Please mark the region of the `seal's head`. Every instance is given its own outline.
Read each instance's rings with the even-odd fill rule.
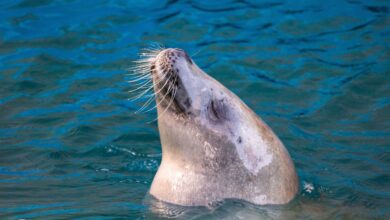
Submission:
[[[188,118],[203,120],[208,123],[216,124],[228,121],[228,107],[225,103],[227,100],[224,94],[226,89],[219,83],[203,72],[182,49],[165,49],[158,54],[151,66],[151,71],[154,83],[154,89],[157,95],[157,103],[172,113]]]
[[[286,203],[292,199],[298,190],[297,178],[294,166],[288,153],[281,142],[268,126],[234,94],[217,81],[202,71],[188,55],[182,49],[165,49],[158,53],[151,61],[151,71],[156,97],[158,116],[158,120],[163,156],[161,165],[152,185],[151,194],[158,198],[172,203],[186,205],[204,205],[210,202],[226,198],[234,198],[243,199],[258,204],[275,204]]]

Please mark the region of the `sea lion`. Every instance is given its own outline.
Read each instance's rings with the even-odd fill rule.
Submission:
[[[241,199],[258,205],[271,204],[285,204],[292,200],[299,190],[298,179],[292,159],[283,144],[270,128],[238,97],[216,80],[201,70],[183,49],[162,49],[148,60],[155,93],[158,113],[158,126],[162,148],[162,161],[151,185],[150,194],[156,198],[165,202],[186,206],[205,206],[224,199]]]

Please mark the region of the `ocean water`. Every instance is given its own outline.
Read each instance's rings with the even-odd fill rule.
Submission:
[[[120,1],[72,0],[1,0],[0,5],[0,219],[158,219],[163,218],[198,219],[390,219],[390,2],[385,0],[269,1],[198,1],[154,0],[146,1],[124,0]],[[281,206],[258,206],[235,200],[223,201],[210,208],[166,207],[148,197],[148,191],[161,159],[161,149],[156,122],[148,123],[157,117],[155,110],[135,115],[144,100],[131,101],[129,92],[134,86],[128,83],[127,70],[143,48],[156,42],[168,47],[178,47],[186,50],[199,66],[234,92],[270,125],[286,146],[294,161],[300,180],[301,192],[291,203]]]

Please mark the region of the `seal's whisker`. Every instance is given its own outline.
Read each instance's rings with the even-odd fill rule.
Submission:
[[[150,104],[153,100],[154,96],[152,96],[149,98],[148,99],[141,107],[141,108],[136,111],[135,110],[135,114],[137,114],[141,112],[142,112],[143,109],[150,105]]]
[[[143,59],[154,59],[158,54],[159,52],[160,54],[161,50],[151,50],[145,49],[138,55]]]
[[[169,108],[171,104],[172,104],[176,94],[177,90],[176,86],[174,89],[173,87],[173,95],[172,95],[168,105],[165,109],[162,114],[159,114],[157,118],[147,123],[151,123],[158,120],[162,115],[164,115]]]
[[[149,47],[141,49],[141,51],[151,51],[160,50],[161,47],[157,46],[151,45],[151,47]]]
[[[141,49],[138,55],[139,59],[131,62],[135,65],[127,69],[128,71],[127,75],[130,77],[127,82],[135,86],[132,90],[128,91],[130,93],[135,93],[129,100],[133,101],[144,97],[148,99],[146,101],[135,113],[141,112],[148,108],[156,96],[163,92],[161,90],[168,88],[168,92],[172,89],[169,85],[169,81],[171,77],[166,77],[170,74],[163,69],[161,70],[163,73],[160,79],[156,80],[153,79],[151,71],[152,65],[155,61],[158,54],[165,48],[160,44],[154,44],[147,48]],[[163,82],[163,85],[159,87],[159,91],[154,91],[152,90],[158,87],[156,86]],[[162,81],[166,79],[166,83]]]
[[[130,80],[134,80],[138,78],[143,77],[150,76],[150,72],[146,72],[146,70],[142,71],[140,71],[136,73],[127,74],[130,78]]]
[[[136,64],[146,65],[151,63],[152,61],[153,63],[154,58],[152,57],[143,57],[145,58],[141,58],[137,60],[131,61]]]
[[[157,92],[153,92],[152,90],[152,93],[144,96],[145,97],[156,97],[158,93],[159,94],[161,91],[162,93],[161,89]]]
[[[128,81],[130,83],[134,86],[140,86],[145,84],[146,83],[152,83],[152,78],[145,78],[147,79],[142,79],[135,81],[132,82]]]
[[[141,57],[143,58],[141,59],[152,59],[156,57],[159,52],[159,51],[154,52],[156,53],[152,52],[154,53],[150,52],[145,52],[138,55]],[[139,62],[141,62],[144,60],[139,60]]]
[[[147,91],[142,93],[145,93],[141,96],[137,97],[133,97],[127,98],[127,100],[132,101],[136,101],[137,99],[141,99],[140,100],[145,97],[145,98],[147,97],[148,99],[151,95],[152,96],[154,95],[150,93],[152,91],[150,90]],[[151,94],[148,94],[149,93]]]
[[[162,91],[169,81],[171,79],[172,75],[170,75],[164,84],[159,90],[155,92],[155,95],[157,95]],[[167,73],[158,81],[159,82],[153,83],[153,87],[154,86],[161,82],[166,77]]]
[[[150,102],[150,99],[154,98],[152,97],[157,97],[157,96],[168,84],[168,83],[172,77],[172,75],[170,75],[166,80],[163,86],[157,91],[152,94],[151,93],[151,98],[146,102]],[[153,87],[157,84],[161,82],[161,81],[165,79],[165,78],[168,73],[166,71],[159,81],[153,84]],[[168,90],[167,88],[167,93],[166,93],[161,101],[163,101],[171,89],[172,85],[169,85]],[[148,106],[150,104],[145,105],[146,103],[136,112],[140,112]],[[144,112],[147,112],[151,110],[155,108],[153,106],[153,108],[147,111]]]
[[[168,94],[169,93],[165,94],[163,98],[159,101],[156,101],[156,103],[153,107],[148,109],[144,111],[145,113],[150,111],[156,108],[157,108],[157,106],[161,104],[165,99]]]
[[[162,87],[157,91],[151,94],[149,100],[147,102],[148,102],[155,97],[157,97],[157,96],[167,85],[172,76],[171,74],[168,79],[167,79]],[[163,101],[171,89],[172,85],[169,85],[167,92],[161,100],[159,104]],[[144,108],[144,107],[145,106],[145,107],[150,106],[149,105],[149,104],[146,106],[145,105],[146,104],[146,103],[141,107],[142,108],[137,111],[137,112],[141,112]],[[151,110],[155,108],[153,106],[153,108],[147,111],[144,112],[147,112]],[[164,76],[165,77],[161,79],[160,82],[166,77]]]
[[[140,109],[139,109],[134,113],[137,113],[142,112],[145,108],[149,106],[150,104],[154,99],[156,97],[154,93],[152,93],[151,95],[150,93],[148,100],[142,105]]]
[[[150,67],[148,68],[141,68],[143,69],[139,68],[133,67],[133,69],[129,69],[127,74],[125,74],[132,77],[136,77],[142,75],[140,76],[145,75],[150,75]]]
[[[151,83],[152,83],[152,77],[149,76],[151,75],[144,75],[146,76],[137,77],[133,79],[126,81],[129,83],[133,85],[133,86],[137,86],[138,87],[143,88],[147,85]],[[131,91],[135,91],[139,89],[137,88],[138,89],[130,90]]]
[[[137,81],[132,82],[128,81],[130,83],[132,84],[130,85],[136,86],[140,86],[146,84],[144,83],[148,83],[151,84],[152,82],[152,78],[148,78],[144,79],[141,79]]]
[[[150,105],[153,100],[154,100],[154,96],[150,96],[143,104],[138,110],[134,112],[134,114],[138,114],[140,112],[145,108]]]
[[[148,94],[144,96],[145,98],[156,97],[156,95],[152,90],[152,93],[150,94]]]
[[[145,95],[147,92],[152,90],[153,88],[153,86],[149,87],[151,88],[146,89],[141,93],[133,97],[131,97],[132,100],[136,100]]]
[[[141,49],[142,52],[153,53],[158,53],[162,51],[164,48],[165,50],[165,48],[161,46],[157,46],[156,48],[151,47],[149,48],[145,48]]]
[[[132,71],[128,71],[131,73],[127,74],[133,77],[136,77],[144,75],[150,75],[150,67],[149,69],[145,68],[143,69],[133,69]]]
[[[137,60],[132,61],[136,66],[137,67],[141,67],[141,66],[145,67],[150,66],[151,62],[153,62],[156,55],[155,54],[153,58],[153,55],[147,55],[147,56],[146,58],[144,53],[143,55],[140,55],[141,58]]]
[[[166,93],[160,101],[156,101],[156,102],[155,106],[145,111],[146,112],[148,112],[154,109],[163,102],[171,90],[175,88],[173,88],[174,86],[174,84],[170,84],[172,85],[169,85],[169,87]],[[157,91],[155,94],[156,98],[157,96]]]
[[[146,65],[134,64],[136,65],[129,70],[133,72],[135,71],[144,70],[150,70],[150,65]]]
[[[191,57],[195,57],[198,53],[202,51],[202,49],[201,47],[198,51],[191,55]]]
[[[144,62],[137,61],[133,61],[135,64],[135,66],[133,67],[138,68],[142,67],[146,68],[150,68],[150,62],[152,61],[142,61]]]
[[[133,79],[126,81],[130,83],[139,81],[140,80],[148,78],[151,79],[150,74],[146,74],[138,77],[134,77]]]
[[[164,89],[165,83],[163,87],[162,87],[157,91],[156,91],[149,95],[150,96],[156,96],[160,93],[161,93],[163,89]],[[155,87],[156,84],[160,83],[163,79],[159,80],[158,82],[154,83],[153,84],[151,87]]]
[[[161,45],[152,45],[151,47],[147,48],[143,48],[142,51],[160,51],[164,49],[166,49]]]
[[[137,91],[146,87],[147,88],[149,87],[151,83],[151,79],[147,81],[140,85],[136,88],[128,91],[130,93]]]
[[[145,75],[150,75],[150,69],[149,72],[146,68],[144,69],[138,69],[140,70],[134,69],[130,71],[125,75],[127,75],[131,77],[137,77]]]
[[[130,98],[130,99],[135,100],[139,99],[146,95],[148,92],[152,92],[152,94],[148,95],[147,94],[147,98],[149,96],[154,96],[153,93],[153,86],[150,86],[150,87],[146,89],[142,92],[141,93]]]
[[[140,72],[132,71],[132,73],[130,73],[124,74],[132,78],[136,77],[145,76],[143,75],[148,75],[148,73],[146,72]]]
[[[135,100],[141,97],[147,93],[145,92],[152,90],[156,84],[160,83],[165,78],[167,73],[165,73],[161,78],[161,79],[156,82],[154,82],[152,86],[149,86],[151,87],[147,89],[143,92],[135,97],[133,97],[131,98]],[[163,88],[165,85],[164,83],[164,85]]]
[[[132,73],[133,74],[137,74],[135,75],[139,74],[139,71],[142,71],[144,73],[150,71],[150,67],[152,66],[148,65],[142,65],[142,66],[138,64],[137,65],[128,69],[128,71]]]
[[[151,48],[164,48],[164,47],[161,43],[157,42],[152,42],[151,44]]]
[[[144,52],[139,54],[140,59],[136,60],[135,62],[139,63],[143,63],[150,62],[154,60],[158,53],[159,52],[154,53],[148,52]]]
[[[144,52],[139,55],[141,57],[143,58],[141,59],[153,59],[158,55],[159,51],[155,51],[157,52]],[[139,61],[142,62],[142,60]]]

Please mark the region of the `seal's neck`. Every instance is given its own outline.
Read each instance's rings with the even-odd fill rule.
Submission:
[[[183,169],[183,172],[188,169],[197,174],[208,173],[211,175],[219,175],[222,170],[228,170],[232,167],[241,167],[239,159],[237,155],[235,146],[228,136],[225,134],[215,132],[211,129],[205,127],[194,119],[189,117],[184,117],[167,111],[167,112],[160,116],[158,120],[158,123],[162,148],[162,161],[161,166],[168,164],[171,166],[175,166],[179,169]],[[159,114],[162,109],[158,109]]]

